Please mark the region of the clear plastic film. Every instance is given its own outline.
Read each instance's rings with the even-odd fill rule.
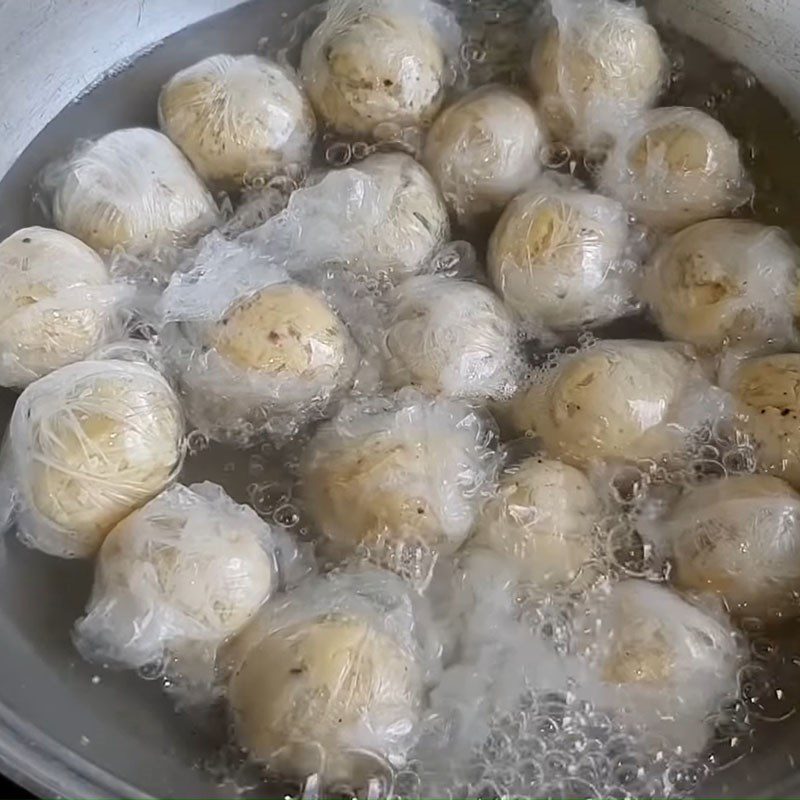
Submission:
[[[690,343],[702,350],[714,352],[727,347],[746,352],[788,348],[799,344],[797,318],[800,313],[800,293],[797,286],[800,273],[800,257],[798,249],[782,229],[764,226],[748,220],[717,219],[699,223],[675,235],[661,246],[652,257],[644,273],[642,297],[649,305],[660,328],[666,337]]]
[[[690,757],[702,753],[712,734],[708,719],[724,701],[738,695],[737,674],[744,661],[742,642],[720,609],[712,603],[707,608],[691,604],[667,587],[638,580],[629,580],[603,589],[575,618],[572,648],[584,663],[574,670],[576,692],[599,707],[611,711],[620,719],[652,737],[658,736]]]
[[[327,553],[338,559],[358,551],[411,577],[424,579],[429,565],[440,554],[449,554],[458,549],[470,533],[477,518],[482,497],[491,490],[496,470],[496,455],[491,445],[493,432],[486,418],[463,403],[442,399],[431,399],[410,388],[392,397],[355,401],[345,406],[337,417],[320,429],[308,448],[302,469],[304,499],[320,533],[324,536]]]
[[[213,199],[184,156],[167,137],[156,131],[143,128],[132,128],[111,132],[96,141],[82,144],[67,160],[50,165],[43,175],[44,186],[53,193],[52,210],[56,226],[80,239],[100,253],[121,248],[135,255],[153,255],[165,249],[191,244],[222,221]]]
[[[371,137],[380,133],[380,126],[398,128],[425,125],[432,121],[441,106],[447,86],[455,80],[454,68],[462,35],[452,12],[432,0],[332,0],[323,21],[307,41],[303,49],[300,71],[311,100],[321,120],[341,134]]]
[[[268,179],[290,167],[308,168],[316,134],[315,116],[303,89],[290,69],[255,55],[234,56],[222,54],[207,58],[179,72],[169,80],[162,90],[158,106],[160,127],[190,160],[200,176],[210,184],[228,189],[237,189],[257,178]]]
[[[24,544],[56,556],[79,559],[95,555],[109,531],[123,518],[163,490],[176,476],[182,464],[184,424],[180,404],[169,383],[155,370],[143,362],[110,360],[81,362],[60,369],[28,386],[16,403],[4,449],[3,488],[13,504],[18,533]]]
[[[639,340],[610,340],[596,343],[574,354],[564,355],[536,372],[529,387],[511,401],[509,412],[511,426],[517,434],[533,433],[540,437],[548,454],[580,467],[596,461],[653,458],[682,449],[692,431],[726,413],[726,394],[712,386],[704,369],[691,348],[683,345]]]
[[[749,359],[740,359],[732,355],[724,359],[719,371],[719,385],[732,394],[733,418],[739,431],[747,436],[753,445],[759,470],[784,479],[800,490],[800,354],[788,353]]]
[[[388,298],[389,312],[384,347],[389,380],[396,388],[413,385],[428,393],[476,401],[509,398],[517,388],[523,366],[516,326],[503,304],[489,289],[476,283],[435,275],[412,278],[400,285]]]
[[[178,680],[183,671],[195,678],[204,671],[211,679],[217,647],[240,631],[254,616],[260,607],[281,588],[284,574],[291,574],[302,553],[286,532],[272,528],[249,507],[238,505],[218,485],[207,483],[187,487],[176,484],[117,525],[104,542],[97,560],[93,592],[84,616],[75,625],[75,643],[88,660],[128,668],[159,667]]]
[[[124,305],[132,296],[131,288],[123,284],[111,282],[107,268],[99,256],[79,240],[62,232],[40,227],[29,227],[18,231],[0,242],[0,275],[4,289],[0,302],[0,386],[23,388],[35,380],[59,368],[86,358],[98,347],[122,335],[125,325]]]
[[[394,575],[371,567],[329,574],[303,583],[295,590],[265,606],[256,619],[232,645],[227,658],[230,667],[229,698],[234,714],[237,738],[255,760],[265,763],[272,771],[302,779],[316,774],[329,789],[364,790],[371,778],[383,776],[403,764],[416,739],[425,686],[438,673],[439,647],[423,600]]]
[[[668,75],[668,62],[656,31],[648,22],[644,9],[616,0],[550,0],[551,15],[547,18],[538,12],[536,22],[538,38],[531,63],[531,83],[539,99],[539,110],[555,138],[577,148],[589,150],[607,145],[641,113],[654,105],[666,83]]]
[[[575,589],[587,586],[598,574],[591,562],[597,551],[599,540],[598,531],[603,515],[603,504],[588,478],[579,470],[562,462],[533,456],[509,468],[501,478],[497,493],[485,504],[472,542],[490,549],[508,561],[509,567],[521,581],[531,585],[537,592],[563,588]]]
[[[339,311],[320,287],[291,279],[281,263],[242,244],[208,236],[191,271],[174,275],[161,300],[160,307],[167,358],[179,376],[190,421],[205,434],[215,439],[245,440],[265,431],[280,439],[296,434],[309,420],[323,413],[335,395],[351,385],[359,364],[359,352]]]
[[[552,330],[576,329],[586,324],[603,324],[635,309],[632,283],[636,268],[629,245],[628,217],[623,207],[615,201],[582,189],[576,182],[543,177],[527,192],[513,200],[503,214],[490,240],[488,259],[488,271],[494,286],[514,313],[534,329],[543,326]]]
[[[800,495],[781,479],[765,475],[739,475],[720,478],[688,489],[662,520],[655,520],[643,527],[641,533],[672,559],[674,566],[671,577],[676,586],[686,592],[717,594],[733,614],[740,618],[758,618],[771,623],[800,616]]]
[[[487,86],[472,92],[443,111],[428,133],[424,154],[424,163],[438,184],[447,202],[462,224],[469,225],[486,218],[494,220],[510,200],[530,185],[541,173],[541,152],[546,143],[546,136],[536,112],[522,94],[502,86]]]
[[[648,111],[630,124],[618,139],[603,168],[599,180],[601,191],[617,199],[644,224],[664,231],[675,231],[704,220],[725,216],[748,201],[752,194],[752,187],[740,157],[739,144],[717,120],[695,108],[669,107]]]
[[[374,155],[347,169],[330,171],[321,180],[293,193],[286,210],[245,237],[260,247],[293,255],[296,263],[315,264],[334,263],[358,273],[374,276],[387,274],[398,279],[424,271],[436,252],[448,241],[450,232],[447,208],[430,174],[410,156],[400,153],[383,153]]]

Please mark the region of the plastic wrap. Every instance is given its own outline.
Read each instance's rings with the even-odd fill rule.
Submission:
[[[484,506],[474,541],[505,557],[519,578],[541,591],[563,587],[578,588],[593,580],[597,571],[589,564],[597,547],[596,528],[604,513],[600,499],[586,476],[575,468],[560,462],[534,457],[525,460],[502,477],[497,494]]]
[[[583,658],[588,668],[577,676],[577,693],[653,737],[659,735],[672,747],[679,747],[688,758],[703,752],[712,732],[707,718],[725,701],[738,695],[737,673],[744,660],[743,644],[719,609],[695,607],[666,587],[641,581],[629,580],[611,587],[605,597],[596,597],[575,620],[575,649]]]
[[[672,575],[675,585],[682,590],[719,595],[733,614],[739,617],[756,617],[772,621],[798,617],[800,610],[800,495],[779,478],[762,475],[741,475],[719,479],[688,490],[666,517],[642,529],[642,533],[671,555],[675,566]]]
[[[53,216],[57,227],[75,236],[101,253],[120,247],[134,254],[151,254],[161,249],[191,244],[203,234],[220,223],[221,218],[213,199],[184,156],[167,137],[156,131],[142,127],[115,131],[82,146],[65,162],[53,165],[45,172],[44,183],[53,193]]]
[[[600,190],[619,200],[644,224],[668,231],[675,231],[706,219],[725,216],[752,196],[752,188],[741,160],[738,143],[719,122],[703,112],[693,108],[671,107],[649,111],[633,122],[619,138],[603,168],[600,177]]]
[[[754,445],[758,467],[763,471],[786,480],[796,488],[800,488],[800,388],[800,354],[778,354],[739,362],[725,363],[720,371],[720,385],[731,392],[734,399],[736,426],[751,439]]]
[[[523,365],[516,328],[504,306],[488,288],[471,282],[433,275],[413,278],[403,283],[391,296],[388,329],[384,344],[390,381],[397,387],[413,385],[428,393],[478,401],[510,397],[517,388]]]
[[[284,67],[255,55],[233,56],[221,54],[207,58],[177,73],[162,89],[158,105],[160,127],[184,153],[202,178],[213,185],[229,189],[236,189],[256,178],[269,178],[291,166],[308,167],[316,133],[316,121],[310,103],[293,75]]]
[[[800,343],[796,323],[800,310],[798,283],[800,260],[797,249],[783,230],[749,221],[720,219],[699,223],[672,237],[653,256],[644,276],[642,297],[648,303],[661,330],[667,338],[688,342],[703,350],[717,351],[725,347],[748,351],[770,348],[788,348]]]
[[[291,254],[296,264],[315,265],[330,263],[347,267],[356,273],[377,276],[386,273],[398,280],[425,270],[437,250],[448,241],[450,232],[447,208],[432,178],[413,158],[400,152],[374,155],[347,169],[331,171],[317,183],[294,192],[285,211],[248,235],[249,240],[266,249]]]
[[[208,483],[197,485],[172,487],[118,524],[105,540],[98,556],[93,593],[84,616],[75,626],[75,642],[82,654],[91,660],[135,669],[151,665],[165,666],[167,659],[177,659],[179,670],[182,658],[196,659],[200,653],[207,657],[210,674],[217,647],[242,629],[262,605],[280,588],[284,557],[299,558],[299,551],[285,532],[271,528],[248,507],[236,504],[218,485]],[[193,663],[189,669],[194,676],[199,670]]]
[[[690,347],[676,344],[634,340],[600,341],[577,354],[565,356],[551,368],[542,370],[534,376],[531,386],[512,401],[510,412],[512,425],[519,434],[533,432],[540,437],[549,454],[576,466],[586,465],[596,460],[632,460],[656,457],[681,448],[692,430],[723,413],[724,393],[712,387]]]
[[[106,266],[96,253],[77,239],[62,232],[39,227],[29,227],[16,232],[0,243],[0,277],[4,289],[0,302],[0,385],[21,388],[56,369],[87,358],[97,347],[123,334],[124,322],[121,305],[132,294],[127,286],[111,284]]]
[[[229,685],[229,698],[234,711],[238,739],[254,758],[277,772],[302,779],[316,773],[327,787],[364,791],[370,778],[402,765],[416,737],[426,681],[436,674],[439,653],[420,598],[413,595],[396,576],[381,570],[367,569],[336,573],[303,584],[280,601],[269,604],[233,646],[229,658],[233,670]]]
[[[280,437],[291,436],[308,421],[323,412],[337,392],[350,385],[359,362],[358,350],[342,319],[321,290],[292,280],[282,265],[240,244],[215,237],[207,240],[192,271],[175,274],[160,303],[168,359],[179,376],[191,422],[212,439],[246,439],[261,431]]]
[[[331,0],[324,20],[307,41],[302,51],[301,74],[312,102],[321,119],[342,134],[371,137],[378,126],[386,123],[401,127],[424,125],[432,121],[440,107],[448,84],[455,78],[449,74],[457,56],[461,35],[453,13],[431,0]]]
[[[488,259],[488,270],[494,285],[509,307],[521,319],[534,327],[542,325],[553,330],[575,329],[587,324],[603,324],[633,309],[632,277],[633,267],[626,251],[629,231],[627,214],[619,203],[570,184],[562,185],[549,178],[541,178],[530,191],[513,200],[502,216],[490,240]]]
[[[61,558],[91,557],[100,547],[106,535],[120,520],[163,490],[179,472],[183,455],[183,417],[178,399],[165,379],[147,364],[109,360],[80,362],[60,369],[30,385],[19,397],[12,417],[4,453],[4,489],[11,492],[20,539],[30,546]]]
[[[463,225],[469,225],[487,216],[494,220],[510,200],[530,185],[541,172],[540,153],[546,142],[546,136],[535,111],[521,94],[501,86],[479,88],[448,108],[439,116],[428,134],[424,155],[424,163],[440,187],[448,204]]]
[[[422,565],[430,554],[450,553],[458,549],[470,533],[478,514],[482,494],[490,490],[496,468],[496,456],[489,444],[491,432],[485,419],[463,404],[443,399],[430,399],[409,388],[391,398],[354,401],[320,429],[306,453],[303,469],[303,491],[306,504],[333,557],[343,557],[359,549],[385,563],[405,563],[404,552],[411,558],[418,556]]]
[[[630,124],[640,113],[654,105],[667,80],[668,62],[655,29],[648,23],[645,11],[630,4],[611,0],[550,0],[552,16],[547,25],[540,25],[540,39],[535,48],[531,65],[532,85],[539,98],[539,108],[554,137],[582,149],[605,145]]]

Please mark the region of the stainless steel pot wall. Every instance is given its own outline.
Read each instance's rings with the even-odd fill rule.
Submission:
[[[41,794],[78,797],[141,796],[223,797],[231,794],[197,766],[208,750],[208,738],[177,723],[157,685],[148,685],[133,675],[96,675],[93,669],[78,659],[69,639],[69,628],[82,609],[89,568],[86,564],[63,564],[26,551],[12,541],[0,544],[0,768]],[[241,4],[239,0],[0,0],[0,170],[2,207],[0,233],[4,234],[24,223],[32,171],[25,158],[13,166],[36,136],[73,100],[119,63],[188,25]],[[748,65],[800,120],[800,2],[796,0],[652,0],[655,12],[726,56]],[[705,796],[800,797],[800,775],[795,776],[794,762],[800,763],[800,721],[767,727],[754,756],[719,775],[701,791]],[[189,51],[164,49],[139,78],[150,99],[165,76],[199,57],[238,46],[201,32]],[[128,94],[117,87],[107,92],[107,116],[82,120],[78,110],[71,115],[76,135],[88,136],[143,119],[134,92]],[[260,31],[247,31],[250,45],[282,23],[284,13],[295,14],[308,0],[260,0]]]

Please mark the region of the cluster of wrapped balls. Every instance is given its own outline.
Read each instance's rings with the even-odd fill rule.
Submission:
[[[431,0],[330,0],[324,19],[304,45],[298,71],[259,56],[215,55],[180,71],[164,85],[157,105],[160,130],[120,129],[82,146],[47,172],[54,228],[24,228],[0,242],[0,384],[20,391],[6,439],[1,485],[20,539],[29,546],[60,558],[96,558],[95,586],[74,638],[83,655],[102,663],[136,668],[157,665],[174,679],[225,686],[238,740],[253,759],[282,774],[356,789],[406,762],[418,736],[428,691],[458,649],[440,646],[425,592],[438,566],[489,552],[509,569],[507,587],[582,598],[568,653],[612,710],[639,699],[659,722],[702,717],[736,686],[742,619],[776,625],[800,612],[800,307],[798,251],[785,232],[733,214],[752,194],[737,142],[718,121],[696,108],[655,107],[667,79],[668,59],[643,10],[616,0],[552,0],[533,43],[529,86],[481,86],[456,96],[460,31],[451,13]],[[596,477],[605,469],[682,453],[698,430],[723,417],[754,445],[757,472],[702,480],[639,530],[672,565],[667,585],[619,578],[602,558],[602,527],[615,502]],[[191,430],[223,443],[307,440],[295,480],[317,548],[314,556],[285,530],[231,499],[221,486],[178,484]],[[600,340],[532,365],[531,346],[574,341],[576,334],[646,309],[664,340]],[[250,204],[255,189],[289,173],[304,176],[284,207],[230,233],[212,190]],[[321,130],[369,142],[368,156],[339,169],[312,169],[312,155]],[[484,269],[450,273],[439,256],[454,236],[489,236]],[[602,160],[590,184],[545,168],[545,151],[558,144]],[[114,268],[120,256],[172,265],[157,290]],[[144,306],[155,357],[106,348],[140,333]],[[417,157],[397,148],[397,135],[410,128],[426,135]],[[539,448],[518,459],[498,443],[527,438]],[[676,726],[686,751],[703,749],[706,737]]]

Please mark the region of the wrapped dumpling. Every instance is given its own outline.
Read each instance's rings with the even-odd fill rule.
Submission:
[[[99,252],[107,252],[119,247],[137,254],[149,254],[162,248],[190,245],[222,220],[212,197],[181,152],[167,137],[156,131],[143,128],[116,130],[81,148],[63,164],[52,170],[46,178],[53,188],[53,216],[57,227],[77,237]]]
[[[0,303],[0,385],[21,388],[56,369],[81,360],[122,332],[121,304],[130,294],[126,287],[111,284],[108,271],[102,259],[82,242],[66,233],[41,227],[31,227],[17,231],[0,243],[0,279],[4,288]]]
[[[212,660],[219,645],[240,631],[280,586],[279,567],[287,554],[292,557],[291,542],[283,531],[274,530],[249,507],[238,505],[218,486],[208,483],[188,487],[175,485],[118,524],[106,538],[98,556],[93,593],[84,616],[76,625],[76,638],[79,650],[93,660],[133,668],[151,665],[166,666],[167,659],[188,659],[187,672],[199,674],[193,658]]]
[[[460,33],[452,13],[431,0],[335,0],[329,6],[324,20],[307,41],[303,49],[300,70],[306,88],[320,119],[340,133],[354,136],[373,137],[378,126],[387,123],[400,127],[425,125],[433,120],[442,103],[450,79],[449,66],[458,51]]]
[[[699,223],[673,236],[656,252],[646,270],[642,295],[649,305],[660,328],[666,337],[692,344],[702,350],[716,351],[729,347],[747,351],[773,347],[787,347],[800,342],[796,325],[800,309],[800,255],[784,230],[745,220],[718,219]]]
[[[413,384],[428,393],[478,401],[508,397],[515,391],[522,364],[515,325],[502,303],[488,288],[471,282],[433,275],[413,278],[400,285],[390,299],[390,311],[385,348],[390,379],[397,388]]]
[[[59,369],[30,385],[18,399],[10,424],[4,464],[10,486],[20,537],[31,547],[65,558],[80,558],[94,555],[111,529],[122,519],[163,490],[174,479],[182,464],[184,424],[180,403],[167,381],[149,365],[133,361],[84,361]]]
[[[691,430],[706,420],[705,415],[716,409],[716,396],[697,360],[690,349],[675,344],[635,340],[600,342],[576,354],[563,357],[554,367],[542,370],[527,390],[520,393],[511,403],[512,426],[519,435],[532,432],[540,437],[548,453],[577,467],[597,460],[632,460],[657,457],[680,448]]]
[[[366,569],[332,574],[302,584],[281,602],[269,603],[233,645],[228,659],[231,667],[228,696],[234,712],[237,739],[252,756],[272,770],[301,780],[316,774],[330,791],[364,791],[372,778],[385,777],[392,768],[401,768],[418,734],[425,682],[436,670],[436,653],[424,628],[426,620],[419,597],[414,598],[399,578],[383,570]]]
[[[360,549],[373,558],[391,563],[418,553],[423,562],[428,554],[455,552],[468,537],[477,518],[481,497],[493,480],[496,458],[488,443],[487,423],[466,405],[443,399],[431,399],[406,389],[390,399],[354,401],[318,431],[307,452],[302,471],[304,498],[332,557],[344,557]]]
[[[495,219],[510,200],[530,185],[541,172],[540,154],[546,139],[536,112],[521,94],[501,86],[490,86],[476,90],[442,112],[428,133],[424,156],[424,163],[438,184],[447,202],[462,224],[469,224],[486,217]]]
[[[618,139],[607,160],[600,175],[600,190],[617,199],[644,224],[663,230],[674,231],[707,219],[725,216],[749,199],[752,189],[741,160],[738,143],[717,120],[694,108],[670,107],[649,111],[633,122]]]
[[[308,167],[316,133],[316,121],[309,102],[293,75],[284,67],[255,55],[237,56],[217,55],[205,59],[177,73],[163,88],[159,100],[159,118],[161,128],[189,159],[200,176],[210,184],[229,189],[236,189],[256,178],[268,179],[291,166]]]
[[[630,4],[611,0],[550,0],[553,18],[535,48],[531,66],[532,85],[539,98],[539,108],[554,137],[582,149],[605,144],[642,112],[653,106],[666,82],[668,63],[656,30],[648,23],[645,11]]]
[[[488,271],[495,288],[518,317],[534,327],[541,326],[557,331],[575,329],[587,324],[600,324],[611,321],[633,307],[633,293],[626,267],[626,249],[629,234],[627,213],[619,203],[575,186],[562,186],[548,178],[542,178],[527,192],[514,199],[505,210],[490,240],[488,259]]]

